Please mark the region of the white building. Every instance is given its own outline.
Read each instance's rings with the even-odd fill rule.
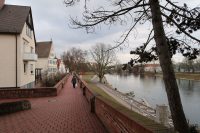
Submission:
[[[35,61],[37,61],[37,56],[35,53],[35,44],[36,44],[34,28],[32,14],[31,7],[26,6],[10,5],[6,5],[4,4],[4,0],[1,0],[0,3],[0,55],[1,53],[0,60],[1,64],[0,65],[0,88],[10,87],[27,88],[34,87],[35,77]]]
[[[66,73],[66,68],[62,59],[57,59],[57,66],[58,72],[62,73]]]
[[[144,67],[144,71],[149,72],[162,72],[160,65],[161,64],[145,64]]]
[[[36,64],[36,70],[40,69],[42,74],[43,73],[47,72],[49,74],[47,75],[52,74],[53,74],[57,73],[58,69],[57,71],[57,60],[54,50],[53,46],[53,42],[51,41],[47,41],[43,42],[37,42],[36,45],[36,52],[38,55],[38,60]]]

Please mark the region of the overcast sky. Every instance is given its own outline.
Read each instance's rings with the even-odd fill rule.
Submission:
[[[97,43],[102,42],[108,44],[115,45],[115,43],[121,35],[126,29],[122,26],[118,25],[110,26],[112,27],[107,27],[101,26],[101,28],[97,29],[95,33],[91,34],[87,34],[84,29],[73,29],[69,28],[69,16],[78,16],[80,19],[83,9],[81,3],[75,7],[65,7],[63,0],[24,0],[6,0],[6,4],[19,5],[31,6],[33,18],[36,37],[37,41],[48,41],[52,39],[57,56],[58,56],[64,51],[66,51],[72,47],[76,47],[85,50],[87,50]],[[118,58],[121,63],[127,63],[130,59],[133,56],[129,54],[129,51],[145,41],[145,37],[147,37],[147,31],[152,26],[148,24],[144,26],[142,25],[138,26],[129,40],[129,45],[124,45],[122,50],[118,50],[117,53]],[[190,0],[189,2],[186,0],[178,0],[183,2],[186,1],[188,5],[194,7],[200,4],[199,0]],[[106,4],[101,2],[106,0],[90,0],[92,7],[98,5]],[[175,60],[177,61],[181,59],[178,55]]]

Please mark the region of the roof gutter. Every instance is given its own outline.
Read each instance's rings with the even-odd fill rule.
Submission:
[[[18,50],[17,43],[17,34],[15,34],[16,47],[16,89],[18,86],[18,82],[17,84],[18,80],[17,78],[18,76],[18,70],[17,61],[18,63],[17,54],[17,48]]]

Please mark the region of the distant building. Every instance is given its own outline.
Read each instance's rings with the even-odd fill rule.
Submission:
[[[4,4],[5,0],[1,0],[0,3],[0,55],[1,53],[0,60],[1,64],[0,65],[0,88],[10,87],[29,88],[34,87],[35,77],[35,63],[37,60],[37,54],[35,54],[35,47],[36,43],[35,36],[33,21],[31,7],[26,6],[10,5],[6,5]]]
[[[57,66],[58,72],[62,73],[66,73],[66,68],[62,59],[57,59]]]
[[[156,72],[154,73],[158,72],[161,72],[162,71],[160,65],[161,64],[145,64],[144,67],[144,71],[149,72]]]
[[[54,50],[53,46],[53,42],[51,41],[47,41],[43,42],[37,42],[36,45],[36,52],[38,55],[38,60],[36,64],[36,71],[40,70],[41,72],[42,73],[53,74],[57,73],[58,69],[57,71],[57,60]]]

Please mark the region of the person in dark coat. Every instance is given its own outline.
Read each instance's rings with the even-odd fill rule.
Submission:
[[[72,81],[71,81],[73,85],[73,88],[75,88],[76,84],[77,80],[76,82],[76,78],[77,77],[73,76]]]

